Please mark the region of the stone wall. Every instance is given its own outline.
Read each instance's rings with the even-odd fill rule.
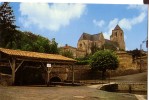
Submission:
[[[132,74],[139,73],[140,71],[140,64],[137,64],[137,59],[136,62],[133,62],[132,58],[133,57],[126,52],[124,51],[117,51],[116,54],[118,55],[119,63],[120,64],[118,69],[116,70],[110,71],[112,70],[108,71],[107,69],[107,78],[110,74],[111,78],[113,76],[119,76]],[[97,71],[99,72],[91,70],[91,67],[88,65],[74,65],[74,69],[75,79],[76,81],[83,80],[92,80],[101,79],[101,72]],[[62,80],[72,80],[72,66],[64,65],[55,65],[55,68],[53,68],[51,73],[55,75],[55,76],[57,75],[62,77]],[[145,65],[146,66],[142,66],[142,70],[143,72],[146,68],[147,70],[147,66]],[[141,59],[144,59],[144,62],[147,61],[147,57],[145,58],[145,57]]]
[[[89,65],[74,65],[74,75],[75,81],[86,80],[100,79],[101,77],[101,72],[96,72],[92,71]],[[61,79],[61,81],[71,81],[72,79],[72,66],[64,65],[53,65],[53,68],[49,69],[51,70],[49,80],[54,77],[57,77]]]
[[[74,68],[74,74],[75,76],[74,77],[76,81],[84,80],[88,80],[99,79],[101,78],[101,72],[96,72],[92,71],[89,65],[75,65]],[[71,80],[72,78],[72,70],[70,70],[68,74],[68,80]]]
[[[122,51],[117,51],[116,54],[118,56],[119,62],[119,69],[123,69],[127,70],[128,69],[137,69],[137,64],[135,63],[133,63],[132,56],[127,53],[128,52]]]
[[[119,82],[118,86],[118,90],[121,91],[147,91],[147,84],[145,83],[132,83],[128,84],[122,83],[120,84]]]

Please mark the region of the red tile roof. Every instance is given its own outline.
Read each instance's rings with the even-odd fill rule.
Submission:
[[[76,60],[62,56],[63,55],[53,54],[42,53],[34,52],[26,51],[16,50],[8,49],[0,48],[0,52],[1,52],[8,55],[13,56],[21,57],[25,57],[37,59],[43,59],[50,60],[61,61],[76,62]]]

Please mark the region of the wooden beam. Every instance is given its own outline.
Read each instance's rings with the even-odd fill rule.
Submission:
[[[74,76],[74,66],[72,64],[72,84],[74,84],[75,77]]]
[[[3,67],[7,66],[6,67],[10,66],[10,64],[5,62],[0,62],[0,66],[5,66]]]
[[[46,72],[48,71],[46,66],[45,66],[43,62],[41,62],[41,63],[44,68]]]
[[[9,63],[12,70],[12,66],[13,66],[10,60],[9,59]]]
[[[16,67],[15,72],[18,70],[24,61],[23,59],[20,64]]]
[[[63,64],[74,64],[76,62],[72,61],[60,60],[51,60],[45,59],[41,59],[33,58],[35,59],[31,58],[17,58],[17,60],[22,60],[26,61],[39,62],[50,63]]]

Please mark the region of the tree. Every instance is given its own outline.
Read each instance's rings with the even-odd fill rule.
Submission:
[[[136,49],[128,51],[126,52],[132,55],[132,58],[134,62],[135,60],[135,59],[139,58],[141,56],[146,56],[146,54],[145,54],[139,50],[138,49],[137,47]]]
[[[50,46],[50,52],[48,53],[57,54],[59,53],[58,44],[57,42],[56,44],[55,38],[53,38],[51,43]]]
[[[4,47],[8,46],[8,48],[13,48],[14,45],[16,48],[15,33],[17,26],[14,24],[15,20],[15,16],[13,15],[13,11],[11,7],[10,7],[8,2],[4,2],[4,3],[0,5],[0,47]]]
[[[90,64],[93,70],[97,70],[102,71],[102,79],[105,79],[105,74],[106,70],[114,70],[118,68],[119,64],[119,63],[118,59],[115,53],[109,50],[103,50],[105,51],[102,50],[97,52],[91,57],[91,61]]]
[[[68,50],[65,50],[61,52],[62,55],[66,57],[73,58],[73,54],[72,51]]]

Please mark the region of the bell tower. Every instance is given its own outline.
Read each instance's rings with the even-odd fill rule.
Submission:
[[[123,30],[118,26],[120,25],[115,25],[117,26],[113,29],[115,30],[112,30],[112,35],[110,36],[110,40],[114,42],[117,42],[119,46],[118,48],[122,50],[125,50],[125,43],[124,38],[124,34]]]

